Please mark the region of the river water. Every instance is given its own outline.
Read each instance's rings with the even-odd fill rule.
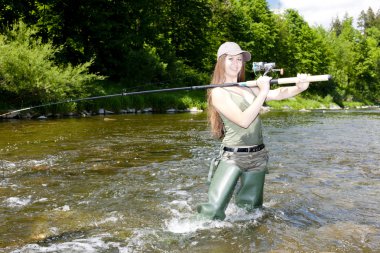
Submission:
[[[217,153],[220,143],[210,137],[205,114],[140,114],[45,120],[0,121],[0,252],[237,252],[380,252],[380,109],[358,111],[269,112],[263,115],[265,142],[270,153],[269,173],[266,179],[264,198],[264,208],[248,213],[231,203],[228,207],[226,221],[207,221],[195,216],[196,205],[207,200],[207,174],[210,161]]]

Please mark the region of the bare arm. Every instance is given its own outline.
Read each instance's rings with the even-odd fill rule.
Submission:
[[[300,89],[296,86],[289,86],[285,87],[281,87],[273,90],[270,90],[266,99],[266,101],[275,100],[281,100],[289,98],[297,95],[303,91],[304,90]]]
[[[281,100],[289,98],[297,95],[302,92],[308,88],[309,84],[305,79],[308,76],[304,74],[300,74],[302,75],[297,75],[297,76],[299,80],[296,84],[296,86],[290,86],[282,87],[272,90],[269,91],[267,96],[266,101],[275,100]]]

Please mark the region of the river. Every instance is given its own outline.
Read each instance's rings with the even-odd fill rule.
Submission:
[[[13,120],[0,122],[0,252],[218,252],[380,252],[380,109],[352,110],[297,112],[270,112],[263,115],[264,139],[270,153],[269,172],[266,178],[263,208],[248,213],[231,202],[226,211],[228,217],[223,221],[204,221],[195,215],[196,205],[207,200],[207,174],[210,161],[218,152],[219,142],[210,138],[205,113],[153,114],[136,114],[41,120]]]

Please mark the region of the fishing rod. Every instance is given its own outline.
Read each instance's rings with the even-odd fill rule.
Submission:
[[[253,87],[257,86],[257,80],[250,80],[252,81],[238,82],[234,83],[214,84],[197,86],[193,86],[172,88],[149,90],[130,92],[124,92],[117,94],[90,97],[74,99],[70,99],[56,102],[48,103],[35,106],[27,107],[20,109],[11,111],[0,115],[2,117],[20,112],[34,109],[44,107],[66,103],[83,101],[122,96],[127,96],[145,94],[165,92],[192,90],[211,89],[211,88],[222,87],[240,86],[247,87]],[[274,79],[270,80],[270,84],[278,84],[278,85],[294,83],[298,82],[298,77],[292,77],[288,78],[284,78]],[[316,75],[312,76],[307,76],[304,81],[310,82],[314,82],[329,81],[332,77],[329,75]]]

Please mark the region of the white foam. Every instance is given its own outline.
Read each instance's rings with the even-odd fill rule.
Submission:
[[[84,252],[88,253],[97,252],[114,248],[118,248],[118,252],[124,252],[124,253],[128,252],[128,248],[122,248],[119,243],[111,242],[105,242],[103,238],[110,235],[100,235],[98,236],[89,238],[81,239],[77,239],[70,242],[66,242],[54,244],[47,246],[41,246],[37,244],[29,244],[18,250],[13,251],[13,253],[32,253],[36,252],[40,253],[43,252],[47,253],[54,252],[54,253],[59,252],[69,252],[76,253],[76,252],[80,253]]]
[[[35,201],[36,202],[47,202],[48,200],[48,198],[41,198]]]
[[[214,220],[210,220],[199,215],[191,211],[189,204],[185,201],[171,201],[171,212],[173,216],[171,219],[165,221],[165,230],[169,231],[169,232],[182,234],[187,233],[192,233],[201,230],[207,230],[215,228],[226,228],[235,226],[239,226],[238,222],[244,221],[256,223],[258,219],[262,218],[264,214],[262,210],[258,209],[252,212],[249,212],[244,209],[238,207],[234,204],[231,203],[228,207],[226,211],[226,217],[224,221]],[[184,206],[189,207],[185,209],[183,208],[179,210],[175,209],[175,207],[182,207]]]
[[[15,174],[17,172],[21,170],[16,168],[18,167],[17,166],[16,163],[11,162],[4,160],[0,160],[0,172],[2,175],[4,177],[5,175],[7,176],[11,174]],[[9,184],[4,179],[4,178],[3,179],[3,180],[0,181],[0,186],[5,186]]]
[[[26,162],[26,165],[33,167],[44,166],[53,166],[59,158],[58,156],[50,155],[48,155],[48,157],[44,159],[40,160],[30,160]]]
[[[191,216],[193,217],[181,218],[173,218],[170,220],[165,222],[166,230],[173,233],[180,234],[191,233],[195,232],[199,230],[206,230],[214,228],[232,227],[234,225],[229,222],[225,221],[209,220],[201,217],[195,216]]]
[[[99,221],[95,221],[90,224],[97,226],[98,226],[102,224],[113,223],[117,223],[119,221],[124,219],[122,215],[120,215],[115,212],[114,212],[110,214],[110,216],[103,219]]]
[[[268,202],[264,202],[263,205],[264,207],[269,208],[276,206],[278,203],[275,199],[272,199]]]
[[[16,164],[15,163],[3,160],[2,162],[1,160],[1,167],[7,169],[12,169],[16,167]]]
[[[257,221],[258,220],[262,218],[264,214],[262,210],[260,209],[256,209],[253,211],[247,211],[246,209],[240,208],[234,204],[230,204],[227,209],[226,212],[226,221],[229,221],[233,223],[235,222],[248,221],[256,223]]]
[[[191,211],[191,208],[187,201],[183,200],[175,200],[169,203],[170,205],[175,207],[179,209],[180,210],[184,210]]]
[[[67,212],[65,211],[70,211],[70,206],[68,205],[64,205],[64,206],[53,209],[57,211],[62,211]]]
[[[141,229],[136,229],[133,234],[128,240],[128,244],[126,248],[123,248],[124,252],[128,252],[128,249],[131,249],[131,252],[145,252],[142,250],[146,244],[152,241],[152,236],[153,238],[157,238],[159,237],[156,232],[158,232],[156,230],[148,228],[139,228]]]
[[[27,205],[31,203],[32,196],[29,196],[24,198],[16,197],[10,197],[4,201],[8,207],[22,207]]]
[[[166,190],[165,193],[168,194],[172,194],[174,193],[175,195],[182,196],[189,196],[189,193],[187,191],[181,190]]]

